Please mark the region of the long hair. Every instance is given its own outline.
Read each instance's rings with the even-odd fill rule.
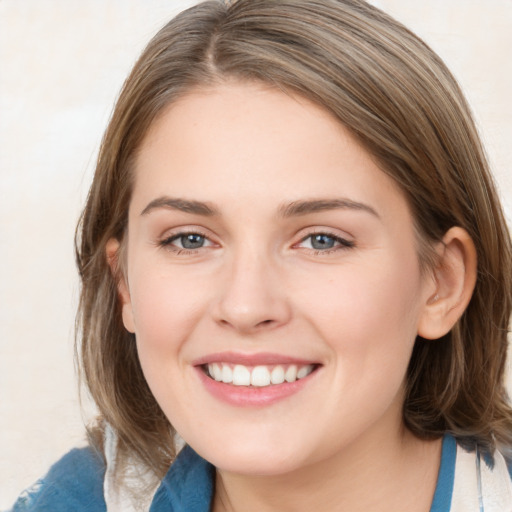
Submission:
[[[403,417],[406,426],[420,438],[436,438],[450,431],[461,443],[476,444],[491,452],[496,443],[512,446],[512,415],[503,381],[512,297],[511,241],[479,137],[463,94],[441,59],[421,40],[387,14],[359,0],[240,0],[234,2],[206,1],[180,14],[157,33],[140,57],[124,85],[103,140],[91,189],[76,235],[77,261],[82,283],[78,322],[77,350],[81,371],[102,418],[110,423],[119,435],[121,451],[131,452],[163,474],[174,457],[173,430],[150,391],[139,364],[134,337],[123,328],[115,276],[107,263],[105,245],[110,238],[124,239],[132,187],[134,160],[150,126],[169,104],[193,88],[214,85],[227,80],[256,81],[306,97],[334,115],[373,157],[382,170],[396,181],[410,204],[419,243],[419,257],[425,270],[433,265],[432,247],[452,225],[464,227],[475,242],[478,258],[478,277],[472,300],[453,330],[441,339],[432,341],[417,338],[408,371]]]

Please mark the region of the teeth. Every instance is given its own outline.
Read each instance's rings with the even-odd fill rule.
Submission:
[[[217,364],[216,363],[212,365],[209,365],[209,371],[210,373],[216,381],[221,381],[222,379],[222,371],[221,367]]]
[[[236,386],[247,386],[251,384],[251,373],[247,367],[240,365],[235,365],[233,372],[233,384]]]
[[[208,374],[216,381],[237,386],[244,386],[265,387],[271,385],[277,385],[286,382],[290,383],[308,376],[314,369],[314,365],[298,366],[293,364],[287,367],[280,365],[270,368],[262,365],[254,367],[247,367],[243,365],[235,365],[233,367],[226,363],[214,363],[208,365]]]
[[[289,366],[285,373],[285,380],[288,382],[294,382],[297,378],[297,366],[293,365],[292,365],[290,366]]]
[[[270,373],[266,366],[258,366],[253,369],[251,376],[251,385],[260,387],[269,386],[271,382]]]
[[[223,365],[222,368],[221,379],[222,377],[222,382],[227,383],[231,383],[233,379],[233,373],[231,369],[228,365]]]
[[[285,380],[285,372],[283,367],[281,366],[277,366],[272,370],[271,375],[271,383],[274,384],[280,384],[284,382]]]
[[[308,365],[308,366],[301,367],[297,372],[297,379],[301,379],[305,377],[311,373],[313,369],[313,367],[312,365]]]

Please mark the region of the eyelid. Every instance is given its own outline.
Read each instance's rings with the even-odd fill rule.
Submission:
[[[208,244],[201,247],[201,248],[205,247],[209,247],[215,244],[205,235],[201,233],[195,231],[193,232],[187,232],[179,233],[175,235],[172,235],[164,240],[164,242],[166,242],[170,244],[175,241],[191,235],[196,235],[204,239],[207,243]]]
[[[156,241],[156,245],[175,253],[182,254],[191,254],[220,245],[219,243],[215,241],[213,236],[208,234],[201,228],[197,226],[182,226],[168,230]],[[301,248],[300,245],[315,235],[324,235],[332,239],[337,243],[334,247],[319,249],[312,247],[302,247],[302,249],[318,254],[320,253],[325,254],[354,247],[355,243],[352,236],[347,236],[329,228],[317,227],[313,228],[306,228],[302,230],[302,235],[298,241],[292,244],[292,248]],[[197,235],[205,239],[206,245],[194,249],[190,249],[173,245],[173,242],[188,235]]]
[[[214,236],[209,229],[207,229],[199,225],[191,224],[186,224],[184,225],[179,225],[172,227],[168,227],[160,231],[161,234],[156,235],[158,240],[165,240],[174,237],[181,236],[189,234],[197,234],[204,237],[212,240]]]
[[[311,228],[292,246],[299,248],[298,246],[310,238],[316,235],[324,235],[335,240],[339,244],[331,248],[321,249],[315,249],[312,247],[306,247],[302,249],[312,251],[316,254],[320,253],[325,254],[335,251],[349,249],[355,246],[355,243],[353,237],[340,234],[340,233],[328,228],[320,228]]]
[[[156,240],[156,245],[171,252],[179,254],[191,254],[196,253],[201,250],[216,246],[218,243],[213,240],[213,236],[206,233],[205,230],[197,226],[182,226],[167,230]],[[198,235],[203,238],[209,243],[207,245],[194,249],[189,249],[177,246],[172,243],[176,240],[188,235]]]

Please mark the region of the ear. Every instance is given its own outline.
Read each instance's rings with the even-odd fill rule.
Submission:
[[[463,228],[453,227],[446,233],[438,247],[438,263],[434,271],[434,292],[430,293],[423,308],[418,327],[418,335],[427,339],[437,339],[448,333],[462,315],[470,301],[475,286],[477,273],[477,256],[474,244],[470,236]]]
[[[112,238],[108,240],[106,247],[106,255],[107,261],[117,286],[118,294],[122,304],[122,317],[124,326],[129,332],[134,333],[135,331],[135,325],[130,294],[128,284],[125,276],[120,266],[120,242],[116,239]]]

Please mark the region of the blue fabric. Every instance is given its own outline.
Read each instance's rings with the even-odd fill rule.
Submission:
[[[106,507],[103,495],[103,484],[105,468],[102,458],[90,448],[72,450],[52,467],[46,477],[39,481],[31,488],[22,494],[10,512],[105,512]],[[215,468],[187,445],[180,453],[159,486],[150,508],[150,512],[208,512],[211,506],[215,482]],[[443,440],[441,462],[436,489],[430,512],[449,512],[452,500],[457,446],[454,438],[446,434]]]
[[[215,468],[209,463],[203,459],[189,446],[185,446],[164,478],[154,498],[149,512],[209,512],[214,490],[215,474]]]
[[[106,512],[106,506],[103,495],[103,483],[105,471],[105,467],[102,457],[91,448],[73,449],[52,467],[51,467],[47,475],[21,494],[11,510],[13,512]]]
[[[430,512],[449,512],[451,505],[453,492],[455,469],[457,445],[455,439],[450,435],[446,434],[443,439],[441,462],[433,501]]]

